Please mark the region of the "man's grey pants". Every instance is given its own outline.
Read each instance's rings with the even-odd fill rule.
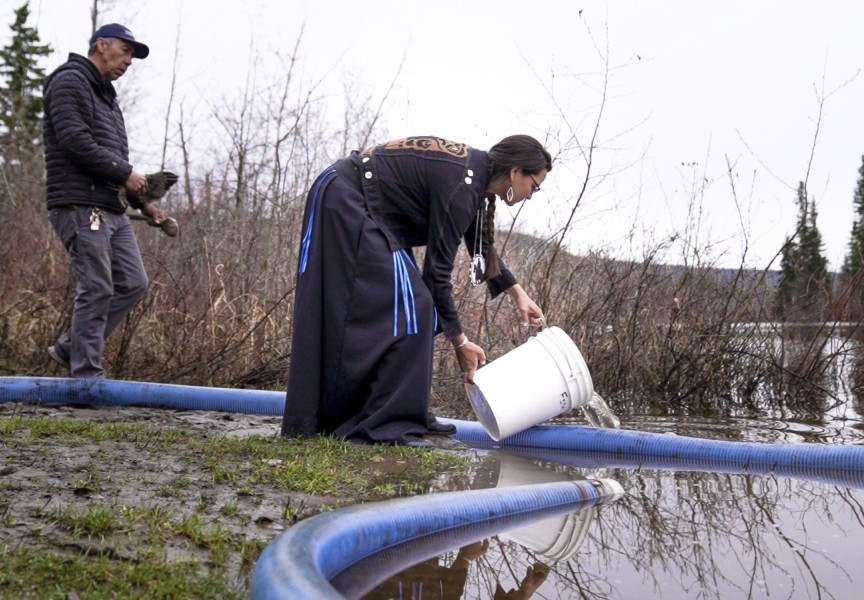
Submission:
[[[97,231],[91,230],[91,215],[94,207],[86,206],[51,209],[48,218],[70,256],[72,268],[78,280],[74,305],[71,328],[58,339],[55,348],[61,356],[69,358],[72,377],[104,377],[102,362],[105,340],[146,292],[148,281],[132,226],[127,216],[102,210],[102,219]]]

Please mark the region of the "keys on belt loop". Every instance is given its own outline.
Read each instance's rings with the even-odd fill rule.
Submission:
[[[102,222],[104,221],[104,216],[100,208],[95,207],[91,210],[90,219],[90,227],[91,231],[98,231]]]

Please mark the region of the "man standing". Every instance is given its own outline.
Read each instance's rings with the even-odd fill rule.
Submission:
[[[127,134],[112,82],[124,74],[134,58],[145,59],[150,49],[136,40],[127,28],[119,24],[108,24],[97,29],[92,36],[87,58],[71,52],[68,60],[50,75],[45,83],[43,132],[47,180],[47,204],[50,222],[69,254],[73,270],[78,280],[70,330],[63,334],[47,351],[56,362],[70,371],[73,377],[104,377],[102,362],[105,340],[146,292],[148,282],[133,229],[125,211],[128,205],[140,210],[151,226],[157,226],[166,218],[158,208],[142,199],[147,191],[146,178],[129,163]]]

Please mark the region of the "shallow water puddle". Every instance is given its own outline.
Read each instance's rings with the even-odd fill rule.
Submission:
[[[842,475],[826,482],[784,477],[601,465],[594,456],[587,462],[592,468],[571,466],[579,461],[571,457],[567,464],[492,450],[474,450],[477,463],[457,476],[442,475],[433,491],[498,487],[593,477],[611,478],[621,482],[627,495],[614,502],[561,517],[540,520],[434,557],[381,580],[380,574],[368,573],[366,586],[348,597],[369,599],[418,597],[480,599],[501,597],[504,592],[518,593],[523,598],[691,598],[775,597],[792,598],[856,598],[864,578],[859,570],[864,557],[864,491],[856,480],[844,481]],[[640,418],[623,423],[622,427],[698,437],[781,443],[836,440],[862,441],[857,430],[840,432],[831,426],[733,420],[688,422],[685,432],[660,419]]]

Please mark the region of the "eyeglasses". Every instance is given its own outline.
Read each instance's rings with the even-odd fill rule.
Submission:
[[[534,176],[529,173],[526,173],[532,181],[532,193],[536,193],[540,191],[541,191],[540,185],[535,180]]]

